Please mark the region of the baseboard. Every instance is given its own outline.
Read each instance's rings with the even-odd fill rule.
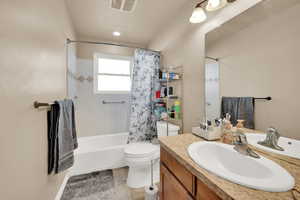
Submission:
[[[65,176],[63,181],[57,194],[55,198],[55,200],[60,200],[63,194],[64,189],[65,189],[67,182],[70,177],[69,173],[68,172]]]

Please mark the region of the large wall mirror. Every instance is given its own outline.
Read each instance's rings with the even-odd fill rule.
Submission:
[[[300,139],[300,124],[299,122],[300,106],[300,25],[299,0],[273,0],[269,1],[263,1],[210,32],[206,36],[206,118],[212,120],[221,116],[224,117],[225,112],[230,112],[234,125],[238,119],[245,120],[245,126],[252,129],[264,131],[269,127],[273,126],[278,129],[279,133],[283,136]]]

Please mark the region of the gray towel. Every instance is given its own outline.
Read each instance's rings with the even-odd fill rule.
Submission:
[[[58,101],[60,113],[58,122],[58,128],[57,139],[55,145],[55,151],[56,149],[55,158],[56,164],[55,169],[55,173],[58,173],[65,170],[69,168],[73,165],[74,161],[74,155],[73,151],[78,147],[76,132],[74,112],[74,106],[72,100],[64,100],[62,101]]]
[[[253,129],[255,128],[254,119],[254,98],[252,97],[222,97],[221,110],[221,117],[224,118],[228,112],[231,116],[231,122],[234,126],[237,124],[237,120],[242,119],[240,120],[245,120],[244,125],[247,128]]]

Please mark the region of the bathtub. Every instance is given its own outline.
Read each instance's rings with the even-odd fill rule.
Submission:
[[[119,133],[107,135],[84,137],[78,138],[78,149],[75,150],[74,157],[74,164],[69,173],[70,176],[88,173],[95,171],[100,171],[102,170],[118,168],[126,166],[124,159],[124,148],[127,142],[128,137],[129,133],[125,132],[123,133]]]

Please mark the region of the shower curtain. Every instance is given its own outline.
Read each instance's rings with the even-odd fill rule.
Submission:
[[[153,108],[154,92],[160,89],[159,79],[160,57],[160,53],[146,50],[142,49],[136,49],[134,55],[134,63],[132,75],[131,105],[130,106],[130,118],[129,137],[128,142],[137,142],[149,140],[153,139],[156,135],[156,121]]]

